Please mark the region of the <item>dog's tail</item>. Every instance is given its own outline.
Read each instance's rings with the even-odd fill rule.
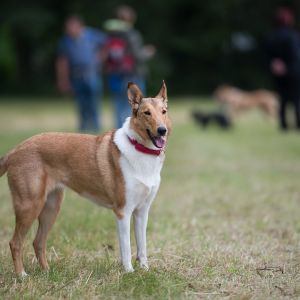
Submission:
[[[6,173],[8,166],[7,161],[8,163],[8,155],[6,155],[0,158],[0,177]]]

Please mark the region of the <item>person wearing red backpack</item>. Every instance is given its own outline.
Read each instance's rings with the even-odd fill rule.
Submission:
[[[147,71],[146,61],[155,54],[155,48],[149,44],[144,47],[141,34],[133,27],[136,19],[136,13],[130,6],[121,6],[116,9],[116,18],[106,21],[104,26],[108,33],[108,37],[103,52],[103,57],[105,69],[107,76],[109,89],[112,95],[115,108],[116,122],[116,127],[121,128],[125,120],[131,113],[131,109],[128,103],[126,91],[128,82],[134,82],[140,87],[143,93],[145,93],[146,84],[145,83],[145,79]]]

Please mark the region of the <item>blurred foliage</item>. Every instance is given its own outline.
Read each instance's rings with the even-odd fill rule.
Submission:
[[[150,63],[149,89],[156,88],[164,77],[174,93],[194,94],[202,92],[210,92],[218,84],[225,82],[246,88],[266,87],[270,86],[264,55],[264,41],[272,26],[272,13],[277,5],[288,5],[299,9],[299,0],[228,0],[224,1],[216,0],[207,1],[199,0],[146,0],[142,1],[134,0],[128,0],[126,4],[131,5],[137,10],[138,16],[136,27],[143,33],[145,42],[154,44],[158,48],[158,53]],[[125,2],[118,0],[105,0],[99,1],[85,0],[41,0],[15,1],[6,1],[1,4],[0,33],[0,89],[2,93],[55,93],[54,74],[54,64],[57,42],[61,34],[64,18],[71,13],[77,13],[84,17],[88,25],[101,28],[104,21],[111,16],[116,6]],[[236,32],[249,37],[255,42],[247,51],[235,48],[232,42],[232,36]]]

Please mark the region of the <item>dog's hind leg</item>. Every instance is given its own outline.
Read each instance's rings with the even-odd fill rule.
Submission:
[[[10,242],[10,247],[15,269],[16,274],[23,277],[27,275],[24,269],[22,251],[23,253],[23,245],[24,239],[26,234],[30,228],[33,222],[37,217],[41,209],[39,205],[37,205],[29,200],[27,201],[13,199],[19,203],[23,203],[23,205],[15,206],[16,218],[16,222],[14,234]]]
[[[30,166],[26,166],[26,169],[10,169],[8,175],[8,180],[12,195],[16,219],[16,222],[14,234],[10,242],[10,247],[15,269],[17,275],[25,276],[27,275],[24,269],[22,251],[23,253],[23,244],[25,236],[34,221],[39,215],[45,203],[46,179],[46,175],[42,172],[38,172],[36,165]],[[32,171],[34,166],[34,174]]]
[[[62,201],[64,197],[64,190],[60,188],[55,190],[48,194],[46,202],[38,218],[39,222],[39,225],[35,239],[33,243],[34,250],[39,263],[44,270],[49,268],[46,256],[46,251],[47,237],[50,230],[55,222],[57,216],[59,212]]]

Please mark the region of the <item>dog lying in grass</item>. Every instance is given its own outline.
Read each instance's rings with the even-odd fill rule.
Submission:
[[[223,85],[218,87],[215,91],[213,95],[216,100],[223,105],[225,105],[232,118],[241,112],[246,111],[254,108],[258,108],[266,114],[271,117],[276,117],[278,109],[278,100],[276,94],[266,90],[262,89],[249,92],[244,91],[240,89],[227,85]]]
[[[192,116],[196,122],[204,128],[205,128],[210,125],[214,124],[224,129],[228,129],[232,127],[232,123],[229,117],[225,113],[221,112],[206,112],[198,110],[196,110],[192,112]]]

